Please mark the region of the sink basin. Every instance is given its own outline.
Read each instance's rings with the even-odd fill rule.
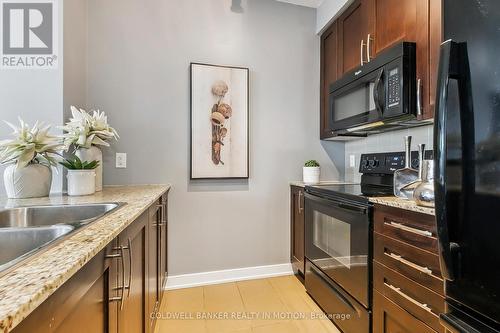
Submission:
[[[106,203],[102,204],[66,205],[58,205],[36,206],[23,207],[0,210],[0,228],[20,228],[44,226],[49,226],[62,223],[67,224],[85,224],[101,217],[118,207],[120,203]]]
[[[101,204],[57,205],[33,206],[10,208],[0,210],[0,272],[10,267],[52,243],[107,214],[123,205],[119,203],[103,203]]]
[[[0,244],[2,250],[0,252],[0,271],[12,265],[30,254],[43,247],[55,240],[69,233],[75,229],[73,226],[65,225],[56,225],[54,226],[50,226],[34,228],[6,228],[0,229]]]

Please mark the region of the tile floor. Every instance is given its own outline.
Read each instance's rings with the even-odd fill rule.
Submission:
[[[293,276],[278,277],[215,285],[167,291],[163,299],[159,314],[163,319],[158,319],[155,333],[206,333],[293,333],[297,332],[326,333],[340,333],[327,318],[317,318],[322,315],[322,311],[306,293],[303,285]]]

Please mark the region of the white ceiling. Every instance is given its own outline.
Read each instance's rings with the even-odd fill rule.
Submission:
[[[317,8],[320,6],[323,1],[324,0],[277,0],[277,1],[294,4],[297,5],[304,6],[308,7]]]

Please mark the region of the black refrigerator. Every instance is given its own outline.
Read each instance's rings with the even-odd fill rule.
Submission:
[[[451,332],[500,332],[500,0],[443,0],[444,42],[441,47],[436,102],[434,129],[436,212],[440,250],[440,260],[442,273],[445,280],[446,312],[440,315],[440,322]]]

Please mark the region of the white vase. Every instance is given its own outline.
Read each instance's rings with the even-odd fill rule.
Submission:
[[[86,161],[90,162],[95,160],[99,162],[99,166],[95,170],[96,177],[95,178],[95,191],[102,191],[103,175],[103,159],[102,152],[99,148],[95,146],[91,146],[90,148],[81,148],[77,149],[75,153],[82,161]]]
[[[50,167],[40,164],[30,164],[23,168],[16,169],[16,165],[14,164],[7,167],[4,172],[4,184],[8,198],[17,199],[43,197],[49,196],[52,180],[52,171]]]
[[[320,167],[303,167],[303,182],[306,184],[315,184],[319,183],[320,179]]]
[[[67,174],[68,184],[68,195],[73,196],[90,195],[96,193],[96,175],[95,170],[68,170],[68,176]]]

